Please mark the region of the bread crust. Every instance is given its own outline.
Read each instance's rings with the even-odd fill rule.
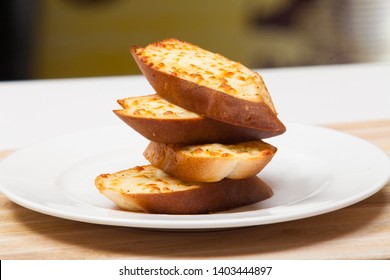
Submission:
[[[150,141],[172,144],[197,144],[214,142],[219,143],[234,143],[243,141],[258,140],[275,136],[280,133],[270,130],[259,130],[230,124],[199,116],[198,118],[174,119],[161,119],[142,117],[137,117],[126,114],[126,110],[114,110],[113,112],[125,123]]]
[[[216,182],[225,178],[234,179],[244,179],[256,175],[271,161],[277,150],[275,147],[262,141],[252,141],[241,144],[249,144],[255,147],[259,152],[254,156],[238,157],[240,156],[220,156],[202,155],[200,156],[185,152],[187,146],[152,142],[150,143],[144,152],[145,158],[154,166],[162,170],[166,173],[172,176],[185,181],[204,182]]]
[[[272,189],[256,176],[240,180],[225,179],[215,183],[195,183],[190,185],[187,190],[176,191],[164,193],[141,193],[129,194],[104,184],[104,176],[101,175],[96,178],[95,183],[100,192],[115,203],[116,205],[125,210],[158,214],[205,214],[228,210],[239,207],[248,205],[270,198],[273,194]],[[111,175],[104,174],[106,177]]]
[[[156,65],[147,64],[140,54],[141,47],[135,46],[130,49],[133,56],[140,69],[151,85],[159,95],[170,102],[186,109],[216,120],[229,123],[234,125],[248,127],[273,132],[274,136],[284,133],[286,129],[284,125],[278,118],[275,111],[263,102],[255,102],[234,97],[223,92],[209,88],[181,78],[176,75],[167,73],[160,71]],[[265,85],[261,78],[262,84],[258,86],[267,90]]]

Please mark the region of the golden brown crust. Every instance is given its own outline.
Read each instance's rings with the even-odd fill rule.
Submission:
[[[129,193],[121,191],[116,187],[109,186],[104,179],[115,174],[103,174],[96,178],[95,184],[99,191],[110,199],[120,207],[125,210],[151,213],[162,214],[204,214],[227,210],[251,204],[270,198],[273,194],[272,189],[256,176],[240,180],[225,179],[215,183],[185,183],[189,185],[188,190],[184,190],[158,193],[147,192]],[[121,171],[121,173],[126,173],[126,171]],[[153,182],[152,178],[149,182]]]
[[[282,134],[286,129],[282,122],[278,119],[276,114],[271,107],[264,102],[255,102],[235,97],[220,91],[209,88],[179,77],[175,73],[171,74],[162,71],[155,65],[146,61],[141,54],[143,48],[137,47],[132,47],[131,52],[137,64],[151,85],[160,96],[172,103],[191,111],[207,117],[239,126],[248,127],[267,131],[271,131],[275,134]],[[262,79],[258,87],[263,89],[268,93]]]
[[[157,195],[155,194],[141,194],[137,197],[133,197],[141,207],[150,213],[183,214],[205,214],[228,210],[258,202],[270,198],[273,194],[272,189],[257,177],[255,176],[250,178],[239,180],[226,179],[215,183],[203,183],[203,186],[189,191],[179,192],[175,192],[168,194]]]
[[[203,117],[182,119],[168,119],[160,118],[160,119],[144,117],[135,117],[126,113],[125,110],[114,110],[113,112],[124,122],[146,138],[151,141],[173,144],[176,143],[191,144],[217,142],[218,143],[234,143],[242,141],[247,141],[267,138],[275,136],[279,134],[278,132],[269,130],[260,130],[233,125],[208,118]]]
[[[190,146],[151,142],[144,152],[145,158],[154,166],[162,170],[166,173],[177,178],[185,181],[204,182],[216,182],[225,178],[236,179],[244,179],[256,175],[271,161],[277,150],[275,147],[262,141],[251,141],[227,146],[218,144]],[[249,147],[248,152],[238,153],[234,152],[234,149],[240,149],[240,147]],[[196,152],[199,150],[204,150],[201,152]],[[188,152],[191,147],[192,151]]]

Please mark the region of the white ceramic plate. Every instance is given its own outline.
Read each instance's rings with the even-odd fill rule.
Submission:
[[[123,126],[95,129],[57,137],[17,151],[0,163],[0,190],[11,200],[27,208],[47,214],[68,219],[99,224],[158,229],[186,229],[184,230],[227,228],[260,225],[304,218],[336,210],[363,200],[381,189],[390,178],[390,161],[386,154],[372,144],[352,136],[331,130],[313,126],[290,124],[285,134],[266,141],[278,147],[278,151],[272,162],[258,175],[274,189],[274,196],[263,202],[225,212],[203,215],[163,215],[127,212],[119,209],[96,190],[94,180],[97,175],[116,171],[147,163],[141,154],[148,142],[127,127]]]

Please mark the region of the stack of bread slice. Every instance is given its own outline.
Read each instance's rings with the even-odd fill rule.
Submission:
[[[163,214],[191,214],[212,213],[250,204],[264,200],[272,196],[272,189],[256,176],[272,159],[278,149],[262,140],[285,133],[285,126],[278,118],[274,105],[262,78],[259,74],[238,63],[189,43],[174,39],[168,39],[142,47],[132,47],[131,52],[139,67],[157,94],[126,98],[117,101],[123,109],[114,110],[115,114],[127,124],[151,142],[143,153],[150,165],[138,166],[111,174],[102,174],[96,178],[95,184],[99,191],[124,210]]]

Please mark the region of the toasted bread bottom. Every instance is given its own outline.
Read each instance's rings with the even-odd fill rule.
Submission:
[[[112,174],[102,174],[96,178],[95,183],[100,192],[124,210],[160,214],[204,214],[227,210],[255,203],[270,198],[273,194],[272,189],[256,176],[245,179],[238,180],[226,179],[213,183],[192,183],[184,182],[169,176],[160,171],[156,172],[157,176],[148,179],[147,184],[153,184],[153,182],[167,181],[172,185],[168,185],[169,191],[164,190],[152,192],[148,189],[144,191],[138,189],[137,182],[132,179],[127,181],[129,177],[135,177],[131,174],[133,169],[129,169]],[[155,167],[149,166],[144,166],[143,168],[152,169]],[[138,190],[134,192],[134,187]]]

